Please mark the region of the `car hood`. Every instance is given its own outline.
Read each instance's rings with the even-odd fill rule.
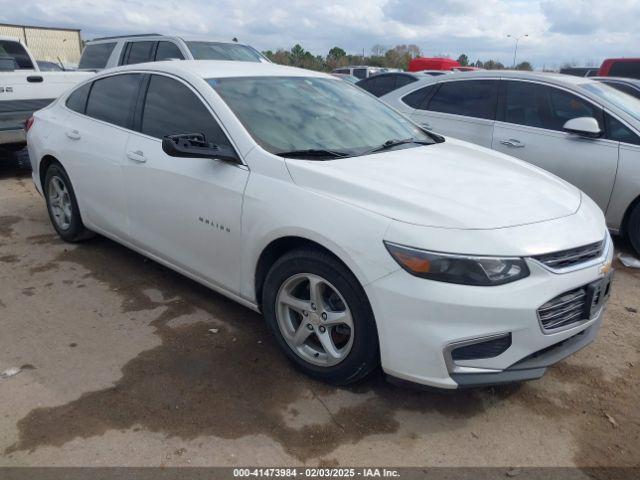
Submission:
[[[448,138],[445,142],[427,146],[400,149],[363,156],[325,161],[286,159],[287,166],[294,182],[300,186],[402,222],[425,226],[468,229],[496,229],[545,221],[574,214],[580,208],[581,194],[579,190],[551,174],[524,162],[488,149]]]

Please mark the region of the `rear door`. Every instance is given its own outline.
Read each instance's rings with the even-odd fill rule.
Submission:
[[[497,102],[498,80],[485,79],[446,81],[437,84],[437,91],[430,96],[425,97],[422,103],[411,114],[412,118],[425,129],[478,144],[487,147],[491,147]]]
[[[135,244],[177,266],[235,292],[239,291],[240,236],[242,199],[249,172],[245,166],[204,158],[179,158],[166,155],[162,149],[162,137],[170,134],[203,133],[207,141],[219,144],[232,145],[210,108],[195,90],[177,78],[155,74],[147,77],[148,87],[139,100],[135,127],[138,132],[130,135],[125,154],[124,174],[131,232]]]
[[[122,164],[131,126],[133,110],[142,78],[142,74],[130,73],[109,76],[84,85],[71,94],[66,103],[69,113],[63,121],[64,127],[55,133],[59,138],[63,156],[62,161],[70,176],[78,197],[84,220],[89,227],[93,226],[120,238],[126,238],[128,233],[125,194],[122,175]]]
[[[502,82],[498,120],[495,126],[492,147],[497,150],[516,157],[538,166],[557,175],[585,192],[606,212],[615,179],[618,162],[618,142],[608,139],[604,135],[600,138],[589,138],[563,131],[563,125],[570,119],[580,117],[593,117],[598,121],[603,133],[605,129],[602,109],[588,100],[564,89],[549,85],[526,81],[506,80]]]

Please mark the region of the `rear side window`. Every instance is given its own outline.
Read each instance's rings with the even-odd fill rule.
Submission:
[[[402,101],[409,106],[416,109],[425,109],[424,107],[427,99],[431,96],[436,89],[439,84],[434,84],[417,90],[403,97]]]
[[[338,69],[334,71],[334,73],[341,74],[345,74],[350,75],[351,73],[349,69]]]
[[[18,69],[34,69],[34,66],[25,49],[20,43],[13,41],[4,41],[0,40],[0,57],[5,57],[13,58]]]
[[[205,135],[207,141],[212,143],[229,145],[227,138],[212,115],[202,102],[190,89],[180,82],[164,76],[152,75],[147,92],[142,117],[141,132],[152,137],[161,138],[168,135],[191,133],[201,133]]]
[[[636,61],[631,62],[614,62],[609,71],[609,76],[617,76],[622,77],[635,78],[640,79],[640,62]]]
[[[91,88],[91,83],[88,83],[80,87],[70,94],[66,101],[65,105],[70,109],[79,113],[84,114],[88,96],[89,92]]]
[[[129,128],[130,119],[141,78],[141,74],[121,74],[97,80],[93,83],[86,106],[86,115],[122,127]]]
[[[640,145],[640,138],[624,124],[609,114],[605,114],[607,138],[611,140],[632,144],[636,145]]]
[[[83,51],[78,68],[81,69],[101,69],[106,67],[109,58],[116,44],[115,42],[111,43],[104,43],[89,45],[87,45]]]
[[[439,112],[486,119],[494,119],[495,115],[497,100],[497,90],[498,82],[493,80],[474,80],[470,81],[455,81],[442,83],[440,88],[430,101],[427,110]]]
[[[414,82],[418,80],[408,75],[398,75],[397,74],[396,79],[395,89],[398,89],[404,86]]]
[[[506,81],[504,115],[505,122],[553,130],[562,131],[564,125],[568,120],[579,117],[592,117],[597,119],[602,129],[602,111],[597,107],[577,96],[560,89],[544,85],[528,82]]]
[[[392,91],[396,88],[396,75],[379,75],[364,79],[358,82],[357,85],[377,97],[380,97]]]
[[[155,42],[151,41],[141,41],[137,42],[129,42],[127,45],[128,52],[124,55],[126,56],[122,64],[134,64],[148,62],[153,60],[153,53]]]
[[[171,59],[184,59],[184,57],[177,45],[172,42],[160,41],[158,44],[155,56],[155,60],[159,61]]]

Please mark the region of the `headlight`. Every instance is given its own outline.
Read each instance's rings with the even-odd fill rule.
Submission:
[[[403,269],[415,276],[443,282],[481,286],[490,286],[506,284],[528,276],[530,272],[523,258],[508,258],[461,255],[433,252],[404,246],[388,242],[384,242],[388,251]]]

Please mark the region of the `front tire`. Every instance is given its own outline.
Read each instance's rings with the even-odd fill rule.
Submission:
[[[309,376],[328,383],[342,385],[353,383],[364,378],[379,365],[379,353],[377,332],[374,316],[365,293],[354,275],[340,262],[328,253],[313,249],[299,249],[288,253],[275,262],[266,277],[262,297],[263,313],[270,329],[279,345],[295,366]]]
[[[627,237],[632,246],[636,253],[636,254],[640,256],[640,203],[637,203],[634,207],[630,214],[627,225]]]
[[[75,194],[70,180],[63,167],[57,163],[53,163],[48,168],[45,175],[44,188],[44,194],[51,223],[58,234],[62,239],[68,242],[76,242],[84,240],[95,235],[85,227],[82,221]]]

